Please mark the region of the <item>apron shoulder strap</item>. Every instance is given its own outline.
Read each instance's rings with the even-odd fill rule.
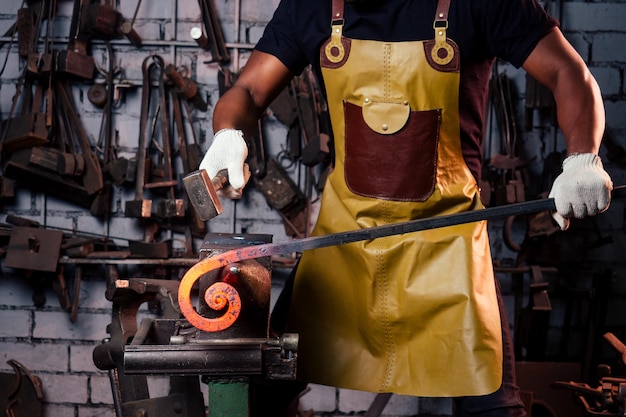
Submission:
[[[343,20],[344,12],[344,1],[346,0],[332,0],[332,17],[331,22],[334,23],[339,20]]]

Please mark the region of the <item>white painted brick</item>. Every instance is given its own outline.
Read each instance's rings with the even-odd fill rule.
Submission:
[[[32,292],[32,287],[27,283],[25,279],[16,276],[12,274],[8,274],[2,278],[2,291],[0,291],[0,305],[4,306],[19,307],[33,307]],[[1,316],[5,312],[0,312]]]
[[[179,2],[177,9],[178,13],[177,14],[179,20],[201,20],[200,10],[198,2]]]
[[[87,387],[88,381],[88,376],[66,375],[56,375],[44,374],[39,376],[41,377],[44,394],[44,398],[59,403],[85,404],[88,400],[88,391]]]
[[[36,375],[42,372],[66,372],[68,369],[68,349],[66,345],[58,344],[38,344],[18,343],[0,342],[0,369],[5,370],[13,370],[6,362],[11,359],[15,360],[19,362]]]
[[[106,284],[104,280],[104,276],[100,275],[101,280],[91,280],[87,281],[83,280],[81,283],[81,287],[79,305],[80,309],[110,309],[112,305],[110,301],[106,299],[105,295],[106,289]],[[102,269],[98,268],[98,273],[105,274]],[[83,266],[84,270],[88,267]],[[89,273],[86,269],[85,273]]]
[[[256,44],[261,38],[263,34],[265,27],[263,26],[258,26],[254,25],[247,28],[246,33],[247,34],[246,38],[246,42],[253,44]]]
[[[3,75],[8,81],[11,81],[11,84],[2,87],[9,93],[8,97],[12,99],[14,95],[16,90],[15,85],[22,71],[23,66],[20,63],[17,52],[15,47],[10,53]],[[6,47],[1,50],[3,51],[2,55],[3,63],[6,56]],[[9,106],[2,109],[6,111],[11,107]],[[18,101],[18,105],[21,106],[21,101]]]
[[[22,2],[18,0],[5,0],[3,3],[3,10],[7,13],[10,11],[16,13],[21,6],[22,8]]]
[[[115,417],[115,411],[113,406],[103,406],[99,407],[89,406],[90,407],[82,406],[78,406],[78,417]]]
[[[406,416],[413,416],[419,414],[420,406],[420,398],[411,396],[399,395],[392,395],[387,405],[383,411],[383,415]]]
[[[149,394],[151,398],[167,396],[169,392],[170,388],[170,378],[167,376],[149,376],[147,378]]]
[[[337,392],[336,388],[317,384],[309,384],[307,388],[310,389],[301,397],[300,402],[304,410],[312,409],[318,414],[324,412],[331,412],[337,410]]]
[[[58,4],[56,14],[57,18],[65,17],[66,19],[64,20],[68,20],[72,15],[73,10],[73,6],[70,2],[70,4],[66,4],[65,2],[60,2],[62,3]]]
[[[626,17],[626,5],[623,3],[613,3],[599,2],[595,3],[579,2],[565,2],[563,9],[562,25],[568,30],[587,31],[624,31],[624,26],[623,22]]]
[[[447,416],[452,415],[452,400],[448,398],[420,398],[420,415],[426,415]]]
[[[607,100],[604,104],[605,104],[605,109],[607,121],[607,125],[612,129],[626,129],[626,117],[623,116],[626,114],[626,101],[621,100],[619,101],[611,101]]]
[[[280,1],[275,0],[260,2],[253,0],[243,0],[241,5],[242,13],[242,19],[261,23],[265,23],[269,21],[278,5]]]
[[[93,404],[113,404],[112,392],[111,383],[107,374],[103,376],[91,376],[89,384],[90,384],[90,402]]]
[[[590,59],[590,53],[591,49],[590,44],[590,37],[583,33],[577,32],[573,32],[563,31],[566,38],[579,54],[583,59],[584,61],[588,63]]]
[[[76,323],[71,323],[68,313],[46,312],[35,312],[35,326],[32,337],[46,339],[60,339],[83,340],[100,341],[107,336],[106,331],[106,327],[110,322],[110,315],[105,314],[83,313],[80,314]]]
[[[594,35],[592,47],[592,58],[595,63],[602,62],[618,62],[622,63],[626,62],[626,48],[616,47],[616,45],[624,45],[626,42],[626,32],[621,32],[619,33],[606,33]]]
[[[26,337],[30,336],[31,322],[31,312],[26,310],[2,310],[0,313],[1,318],[0,323],[0,337]]]
[[[44,415],[47,417],[70,417],[75,415],[76,406],[54,404],[52,403],[44,403]],[[109,416],[113,417],[114,415]]]
[[[108,236],[112,238],[122,238],[115,242],[124,247],[128,246],[128,239],[133,239],[138,240],[143,239],[143,231],[139,226],[136,219],[123,217],[124,206],[122,203],[121,212],[117,214],[122,217],[112,218],[109,222],[109,227]],[[134,196],[128,199],[130,200],[134,199]]]
[[[100,344],[100,342],[89,345],[77,345],[73,344],[69,346],[70,351],[69,368],[71,372],[80,372],[93,373],[106,374],[106,371],[99,370],[95,365],[93,361],[93,349]]]
[[[338,411],[346,413],[358,412],[362,412],[368,409],[375,398],[376,394],[370,392],[356,391],[355,390],[339,389],[339,398]]]
[[[5,209],[5,212],[28,218],[39,221],[39,217],[41,210],[40,198],[27,190],[20,192],[20,188],[18,179],[12,179],[15,182],[16,196],[11,200],[12,204],[10,209]]]
[[[594,77],[597,81],[604,97],[613,95],[617,95],[620,93],[621,83],[620,72],[617,68],[595,67],[590,68],[590,69]]]

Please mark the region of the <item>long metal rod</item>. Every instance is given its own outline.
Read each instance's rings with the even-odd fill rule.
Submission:
[[[303,251],[396,235],[482,221],[486,221],[514,216],[536,213],[544,211],[555,211],[556,207],[554,199],[548,198],[488,208],[465,212],[380,226],[305,238],[282,243],[273,243],[244,247],[239,249],[227,251],[213,257],[207,257],[201,260],[187,271],[180,282],[178,296],[180,310],[188,321],[195,327],[201,330],[212,332],[223,330],[229,324],[224,324],[222,318],[210,319],[200,316],[196,311],[191,302],[191,292],[194,284],[204,274],[235,262],[274,255]],[[623,185],[613,190],[612,197],[623,197],[626,193],[626,189]]]
[[[204,258],[189,269],[183,277],[179,285],[178,298],[180,311],[193,326],[203,331],[214,332],[222,330],[230,325],[231,315],[227,313],[223,317],[212,319],[200,316],[191,302],[191,294],[193,286],[202,275],[232,263],[244,260],[333,246],[391,236],[455,225],[495,219],[556,209],[553,198],[538,200],[436,217],[343,232],[320,236],[311,237],[280,243],[272,243],[245,247],[224,252],[218,255]],[[230,295],[233,299],[230,304],[237,300],[239,296],[235,293]],[[223,297],[230,297],[227,293]]]
[[[258,251],[264,252],[261,256],[267,256],[266,253],[271,254],[293,252],[297,252],[331,246],[340,245],[390,236],[451,226],[481,221],[486,221],[546,211],[555,210],[555,204],[553,199],[542,199],[459,213],[380,226],[344,232],[335,233],[323,236],[315,236],[284,243],[267,244],[258,246]],[[242,248],[242,252],[247,251]]]

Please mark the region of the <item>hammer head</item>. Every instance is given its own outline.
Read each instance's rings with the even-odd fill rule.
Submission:
[[[221,203],[218,197],[216,188],[205,170],[201,169],[193,172],[183,178],[183,184],[189,197],[189,201],[195,210],[199,218],[203,221],[207,221],[220,214],[223,210]]]

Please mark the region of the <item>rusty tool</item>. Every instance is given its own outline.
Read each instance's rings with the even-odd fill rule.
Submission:
[[[608,332],[603,335],[604,339],[608,341],[621,355],[622,362],[626,365],[626,345],[612,333]]]
[[[236,190],[228,184],[227,170],[220,170],[213,179],[210,179],[205,169],[200,169],[194,171],[183,177],[183,184],[188,195],[190,202],[202,221],[206,221],[211,219],[222,213],[223,209],[218,195],[223,195],[228,198],[233,199],[240,199],[242,194],[240,190]],[[249,166],[244,163],[244,174],[246,182],[250,175]]]
[[[194,308],[191,302],[191,291],[194,284],[200,277],[211,271],[239,261],[282,254],[340,245],[390,236],[468,223],[505,218],[514,215],[522,215],[546,211],[556,211],[554,199],[548,198],[487,208],[483,209],[397,223],[319,236],[310,237],[286,242],[257,245],[240,248],[202,259],[187,271],[179,285],[178,299],[181,311],[187,320],[198,329],[210,332],[223,330],[223,317],[231,313],[231,304],[222,317],[212,318],[206,318],[199,315]],[[236,305],[238,294],[230,289],[226,290],[214,291],[209,286],[205,296],[210,296],[233,300],[232,304]],[[613,192],[613,197],[626,195],[626,188],[622,186],[616,188]]]

